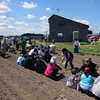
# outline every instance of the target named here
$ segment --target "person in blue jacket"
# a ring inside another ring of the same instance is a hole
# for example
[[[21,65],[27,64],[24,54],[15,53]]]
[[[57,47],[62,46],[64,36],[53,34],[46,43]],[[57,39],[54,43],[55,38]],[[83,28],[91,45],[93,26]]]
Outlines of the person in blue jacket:
[[[21,59],[20,59],[18,64],[21,66],[24,66],[24,63],[26,59],[26,54],[24,57],[23,55]]]
[[[22,37],[21,42],[22,50],[25,50],[26,42],[27,41],[23,38]]]

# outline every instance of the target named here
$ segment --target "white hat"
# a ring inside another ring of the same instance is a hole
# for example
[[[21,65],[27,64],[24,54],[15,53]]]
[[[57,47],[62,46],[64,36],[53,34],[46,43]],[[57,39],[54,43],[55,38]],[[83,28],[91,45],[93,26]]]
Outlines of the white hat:
[[[50,61],[50,63],[56,63],[56,58],[57,57],[53,56]]]

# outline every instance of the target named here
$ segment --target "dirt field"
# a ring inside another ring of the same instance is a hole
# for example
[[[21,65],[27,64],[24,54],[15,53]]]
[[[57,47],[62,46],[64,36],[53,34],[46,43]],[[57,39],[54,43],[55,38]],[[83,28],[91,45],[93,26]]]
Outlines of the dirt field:
[[[92,97],[90,97],[85,94],[81,93],[80,91],[76,91],[76,90],[70,88],[66,88],[66,81],[70,74],[70,66],[68,66],[66,70],[63,67],[61,60],[61,52],[59,51],[56,52],[58,53],[54,55],[57,56],[57,62],[62,68],[62,69],[57,76],[57,80],[55,81],[46,77],[43,75],[39,74],[34,71],[29,70],[19,66],[20,65],[17,65],[16,61],[19,55],[19,52],[16,53],[18,54],[9,54],[11,55],[7,58],[4,58],[0,57],[0,100],[96,100]],[[80,55],[74,54],[74,60],[73,65],[74,63],[75,67],[80,67],[84,58],[92,58],[93,62],[94,62],[100,65],[100,56],[82,55]],[[100,74],[100,67],[98,71]],[[81,73],[77,74],[80,75]]]

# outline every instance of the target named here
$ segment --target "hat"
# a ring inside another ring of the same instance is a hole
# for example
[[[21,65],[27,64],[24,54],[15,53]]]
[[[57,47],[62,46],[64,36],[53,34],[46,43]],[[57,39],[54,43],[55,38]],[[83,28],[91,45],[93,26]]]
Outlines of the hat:
[[[53,56],[50,61],[50,63],[56,63],[56,58],[57,57]]]
[[[84,65],[85,64],[89,64],[89,63],[91,59],[92,58],[87,58],[83,60]]]
[[[89,67],[85,67],[84,72],[90,72],[90,68]]]
[[[76,71],[76,69],[72,69],[71,72],[72,74],[76,74],[77,69]]]

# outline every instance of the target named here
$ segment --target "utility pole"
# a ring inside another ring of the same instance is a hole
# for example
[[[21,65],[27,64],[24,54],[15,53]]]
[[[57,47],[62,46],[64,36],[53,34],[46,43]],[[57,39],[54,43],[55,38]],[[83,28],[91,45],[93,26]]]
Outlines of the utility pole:
[[[57,9],[57,15],[59,15],[59,9]]]

